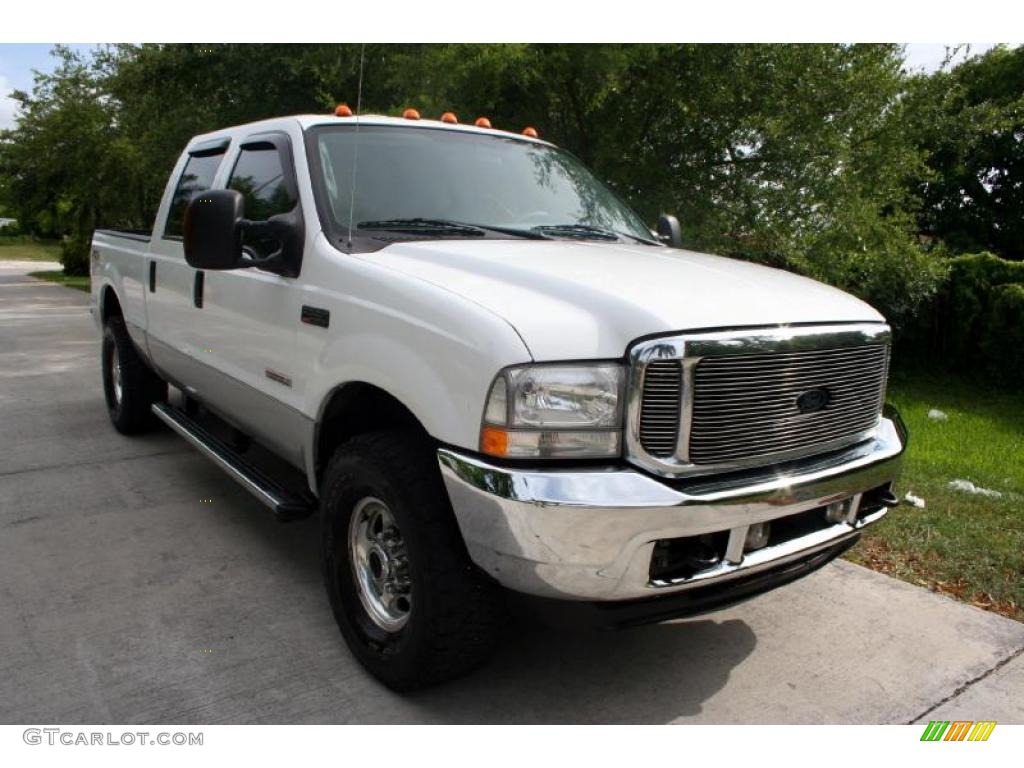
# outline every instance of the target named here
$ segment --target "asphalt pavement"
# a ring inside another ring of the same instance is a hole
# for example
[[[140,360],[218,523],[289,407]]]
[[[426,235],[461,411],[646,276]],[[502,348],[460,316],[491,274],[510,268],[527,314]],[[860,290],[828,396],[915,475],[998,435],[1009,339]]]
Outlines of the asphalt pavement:
[[[99,370],[99,334],[88,313],[87,294],[27,277],[27,272],[52,267],[37,263],[0,262],[0,723],[449,723],[896,723],[961,719],[1024,723],[1024,625],[842,561],[761,598],[705,617],[618,632],[543,628],[523,621],[511,627],[494,662],[470,677],[412,696],[395,695],[378,684],[355,663],[336,630],[319,577],[316,519],[282,525],[217,468],[167,430],[132,440],[113,431],[105,412]]]

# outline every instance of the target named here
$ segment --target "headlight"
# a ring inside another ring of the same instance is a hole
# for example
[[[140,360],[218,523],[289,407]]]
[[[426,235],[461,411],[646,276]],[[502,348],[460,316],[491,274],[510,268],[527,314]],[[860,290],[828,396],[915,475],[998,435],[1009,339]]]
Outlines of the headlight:
[[[623,366],[615,364],[544,364],[510,368],[499,373],[490,389],[481,430],[481,451],[489,455],[512,458],[525,457],[554,458],[558,457],[587,458],[618,456],[621,450]]]

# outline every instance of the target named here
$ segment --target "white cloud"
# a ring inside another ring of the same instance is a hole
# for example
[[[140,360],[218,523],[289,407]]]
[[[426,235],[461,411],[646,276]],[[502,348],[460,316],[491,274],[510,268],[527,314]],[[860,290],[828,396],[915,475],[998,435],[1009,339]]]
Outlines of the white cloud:
[[[12,88],[6,76],[0,75],[0,130],[6,129],[14,127],[14,118],[18,105],[16,101],[10,97],[10,92]]]

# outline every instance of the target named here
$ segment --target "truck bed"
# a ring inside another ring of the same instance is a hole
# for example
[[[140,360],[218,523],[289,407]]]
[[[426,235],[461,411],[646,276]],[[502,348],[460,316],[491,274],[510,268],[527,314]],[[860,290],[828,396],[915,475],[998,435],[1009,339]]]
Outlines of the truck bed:
[[[90,267],[92,279],[92,309],[97,322],[101,322],[104,314],[103,302],[109,299],[102,288],[109,286],[114,290],[121,305],[121,312],[135,343],[145,350],[145,339],[146,319],[145,294],[149,286],[147,259],[150,247],[151,234],[142,230],[96,229],[92,239],[92,255]]]

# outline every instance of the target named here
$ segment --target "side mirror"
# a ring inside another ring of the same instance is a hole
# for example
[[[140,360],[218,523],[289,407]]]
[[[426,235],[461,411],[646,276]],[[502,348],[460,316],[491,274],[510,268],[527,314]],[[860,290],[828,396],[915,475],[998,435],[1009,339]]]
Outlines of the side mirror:
[[[193,199],[186,210],[184,220],[184,250],[187,263],[194,268],[206,270],[228,270],[240,268],[256,267],[289,277],[296,277],[299,273],[304,242],[304,231],[301,214],[297,208],[287,213],[275,215],[264,221],[251,221],[244,219],[244,197],[237,190],[219,189],[206,191]],[[245,246],[243,236],[266,242],[272,251],[266,255],[256,255],[251,248]]]
[[[668,214],[662,214],[659,218],[657,224],[657,232],[658,240],[667,245],[673,248],[682,248],[682,236],[680,223],[676,217]]]
[[[185,258],[188,264],[194,268],[208,270],[228,270],[242,266],[242,240],[244,201],[242,194],[234,190],[219,189],[206,191],[192,199],[185,212],[183,229]]]

